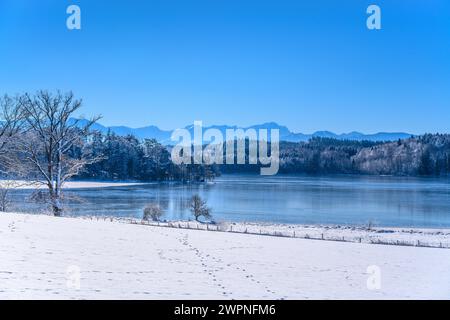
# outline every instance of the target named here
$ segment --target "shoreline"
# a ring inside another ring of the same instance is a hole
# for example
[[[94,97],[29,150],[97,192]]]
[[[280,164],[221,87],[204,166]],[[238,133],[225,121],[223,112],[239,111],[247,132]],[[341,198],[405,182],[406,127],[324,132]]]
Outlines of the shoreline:
[[[74,216],[68,215],[58,218],[69,218],[93,221],[105,221],[147,226],[168,228],[198,230],[213,232],[221,232],[290,238],[358,243],[390,245],[427,247],[434,248],[450,249],[450,229],[440,228],[416,228],[394,227],[368,227],[345,225],[311,225],[293,224],[250,222],[239,222],[223,221],[215,223],[203,222],[198,222],[191,220],[153,221],[147,221],[136,218],[119,217],[104,215],[84,215]],[[48,214],[36,213],[17,212],[12,214],[27,215],[36,215],[53,216]]]
[[[143,182],[121,181],[106,181],[98,180],[100,181],[80,180],[73,181],[69,181],[65,182],[63,189],[78,189],[101,188],[114,187],[135,186],[152,184],[154,182]],[[46,188],[45,184],[37,183],[31,183],[24,180],[0,180],[0,187],[4,187],[12,189],[21,190],[31,190],[35,189]]]
[[[450,249],[450,229],[443,229],[403,228],[392,228],[374,227],[370,228],[341,225],[311,225],[289,224],[264,223],[244,222],[220,222],[215,224],[201,223],[194,221],[185,221],[185,220],[161,222],[147,221],[136,219],[131,219],[130,223],[172,228],[200,230],[214,232],[224,232],[279,237],[306,239],[314,240],[346,242],[406,246],[413,246],[437,248]],[[104,219],[111,219],[111,216]]]

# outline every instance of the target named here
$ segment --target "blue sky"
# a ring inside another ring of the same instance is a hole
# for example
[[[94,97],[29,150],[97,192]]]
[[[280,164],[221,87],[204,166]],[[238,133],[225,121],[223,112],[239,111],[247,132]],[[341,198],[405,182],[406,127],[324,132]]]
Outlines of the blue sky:
[[[450,132],[450,0],[335,1],[182,0],[140,1],[0,0],[0,93],[14,93],[44,89],[73,90],[76,95],[84,99],[83,114],[103,114],[102,123],[108,125],[126,125],[135,127],[153,124],[165,129],[180,127],[201,119],[205,124],[235,124],[243,126],[271,121],[286,125],[292,130],[307,133],[319,130],[330,130],[338,133],[356,130],[368,133],[381,131],[436,132]],[[382,9],[382,30],[371,31],[366,28],[366,7],[374,2]],[[66,7],[71,4],[79,5],[82,12],[82,30],[69,31],[66,27]]]

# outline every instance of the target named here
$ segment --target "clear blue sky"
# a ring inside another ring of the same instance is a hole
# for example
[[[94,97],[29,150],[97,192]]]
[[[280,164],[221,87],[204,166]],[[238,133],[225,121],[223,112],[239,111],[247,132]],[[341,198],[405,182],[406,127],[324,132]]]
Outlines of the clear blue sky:
[[[338,133],[356,130],[368,133],[377,131],[450,132],[450,0],[335,1],[233,0],[86,1],[64,0],[0,0],[0,93],[13,93],[43,89],[73,90],[76,95],[84,99],[83,114],[103,114],[102,123],[108,125],[126,125],[135,127],[153,124],[165,129],[180,127],[201,119],[206,124],[227,124],[248,125],[270,121],[286,125],[293,130],[307,133],[319,130],[330,130]],[[378,4],[382,11],[382,31],[371,31],[366,28],[366,8],[371,3]],[[71,4],[80,5],[82,12],[82,30],[70,32],[66,27],[66,7]]]

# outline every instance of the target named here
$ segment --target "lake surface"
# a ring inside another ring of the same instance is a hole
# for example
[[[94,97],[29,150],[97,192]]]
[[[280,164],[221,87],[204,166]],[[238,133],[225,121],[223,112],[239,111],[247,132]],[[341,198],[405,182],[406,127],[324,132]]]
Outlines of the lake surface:
[[[74,198],[67,201],[67,208],[71,215],[109,215],[127,217],[142,217],[142,210],[148,202],[158,202],[165,211],[164,220],[190,219],[189,200],[192,195],[197,193],[206,199],[212,210],[214,220],[241,221],[310,224],[341,224],[364,225],[370,222],[377,226],[450,227],[450,179],[446,178],[439,179],[360,176],[328,176],[324,177],[304,176],[286,176],[226,175],[216,179],[215,183],[205,184],[154,183],[142,186],[112,187],[97,189],[85,189],[67,190],[65,194],[69,198]],[[15,190],[13,196],[17,208],[21,210],[34,211],[40,208],[28,198],[31,192],[26,190]]]

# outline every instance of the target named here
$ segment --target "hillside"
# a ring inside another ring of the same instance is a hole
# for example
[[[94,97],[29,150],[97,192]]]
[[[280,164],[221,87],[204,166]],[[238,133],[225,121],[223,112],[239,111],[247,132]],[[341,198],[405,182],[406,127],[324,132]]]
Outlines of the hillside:
[[[362,174],[385,175],[405,175],[412,176],[421,175],[425,176],[436,175],[450,175],[450,134],[427,134],[422,136],[390,142],[356,141],[327,138],[313,138],[307,142],[294,143],[290,142],[280,142],[280,173],[334,174]],[[221,165],[219,171],[228,173],[247,172],[257,172],[260,165]]]

